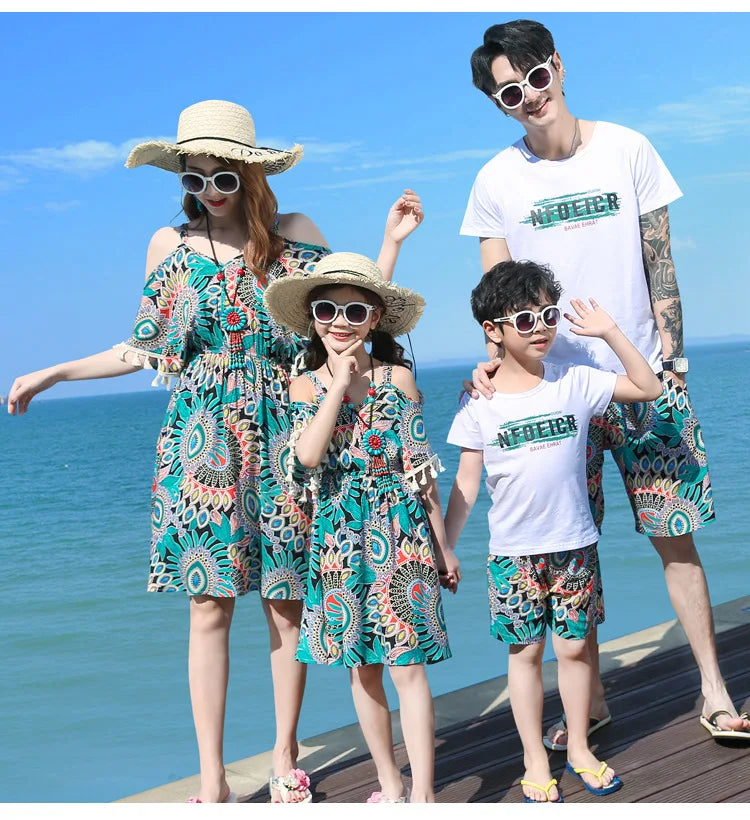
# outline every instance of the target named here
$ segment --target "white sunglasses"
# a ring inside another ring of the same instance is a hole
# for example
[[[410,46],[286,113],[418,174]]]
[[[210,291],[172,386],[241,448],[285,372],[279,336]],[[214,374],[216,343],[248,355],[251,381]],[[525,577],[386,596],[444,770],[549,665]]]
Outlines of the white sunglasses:
[[[552,84],[553,76],[550,66],[553,56],[552,54],[546,61],[530,69],[523,81],[506,84],[492,96],[506,108],[511,110],[520,107],[525,99],[524,85],[538,91],[546,90]]]
[[[182,186],[185,191],[191,194],[202,194],[206,189],[209,182],[217,192],[223,194],[231,194],[237,192],[240,187],[240,179],[237,173],[230,171],[220,171],[208,177],[193,171],[179,172],[179,179]]]
[[[494,319],[493,322],[497,324],[504,322],[511,322],[518,333],[523,334],[528,334],[535,330],[539,318],[547,328],[554,328],[558,326],[561,315],[560,309],[555,305],[550,305],[537,312],[529,310],[523,310],[509,316]]]

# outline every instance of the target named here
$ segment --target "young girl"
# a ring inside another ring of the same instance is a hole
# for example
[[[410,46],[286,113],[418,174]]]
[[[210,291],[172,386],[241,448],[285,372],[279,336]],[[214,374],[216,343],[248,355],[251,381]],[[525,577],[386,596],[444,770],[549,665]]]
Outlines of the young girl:
[[[293,429],[290,446],[290,480],[303,482],[313,501],[310,566],[297,659],[303,662],[345,666],[350,669],[353,698],[362,731],[377,768],[381,791],[374,792],[367,802],[406,802],[410,800],[394,756],[390,716],[382,681],[383,665],[387,665],[398,693],[403,733],[411,768],[413,802],[434,802],[434,712],[424,666],[450,657],[440,594],[440,584],[455,592],[461,576],[458,562],[447,548],[435,475],[441,466],[425,435],[420,396],[401,347],[393,338],[414,328],[425,302],[417,293],[386,282],[377,266],[367,258],[353,253],[335,253],[319,262],[310,276],[272,283],[266,294],[268,309],[279,323],[310,338],[304,373],[290,384],[290,407]],[[373,345],[370,353],[364,346],[368,338]]]

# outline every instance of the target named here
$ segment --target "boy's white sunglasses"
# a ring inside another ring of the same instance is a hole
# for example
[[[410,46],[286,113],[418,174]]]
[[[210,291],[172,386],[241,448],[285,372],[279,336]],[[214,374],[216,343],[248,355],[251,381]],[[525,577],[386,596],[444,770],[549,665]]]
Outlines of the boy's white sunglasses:
[[[538,313],[530,310],[523,310],[509,316],[494,319],[493,322],[497,324],[504,322],[511,322],[516,330],[521,334],[528,334],[534,331],[539,318],[547,328],[555,328],[559,323],[561,315],[560,309],[555,305],[543,307]]]
[[[523,81],[506,84],[492,96],[507,109],[515,109],[523,104],[525,97],[524,85],[538,91],[543,91],[550,87],[554,78],[550,65],[554,55],[551,55],[546,61],[530,69]]]

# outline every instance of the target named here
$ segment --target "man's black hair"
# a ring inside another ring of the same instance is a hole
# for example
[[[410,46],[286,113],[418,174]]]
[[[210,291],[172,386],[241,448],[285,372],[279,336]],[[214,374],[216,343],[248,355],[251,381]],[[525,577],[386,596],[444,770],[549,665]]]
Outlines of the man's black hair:
[[[547,60],[556,51],[552,35],[546,27],[535,21],[521,19],[502,24],[493,25],[485,31],[483,44],[474,51],[471,57],[472,83],[481,91],[490,97],[496,92],[497,88],[491,69],[492,62],[499,56],[506,56],[512,67],[524,75],[532,68]]]
[[[478,323],[510,315],[533,305],[539,305],[546,296],[553,304],[557,304],[562,294],[562,288],[555,278],[553,273],[547,266],[528,261],[505,261],[494,265],[484,276],[471,293],[471,306],[474,317]]]

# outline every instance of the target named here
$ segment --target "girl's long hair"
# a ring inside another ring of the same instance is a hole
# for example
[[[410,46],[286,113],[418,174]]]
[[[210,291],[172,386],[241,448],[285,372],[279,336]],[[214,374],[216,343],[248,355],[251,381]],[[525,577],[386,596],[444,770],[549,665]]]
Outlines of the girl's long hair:
[[[266,272],[268,268],[279,256],[283,247],[283,238],[273,231],[278,215],[278,202],[268,183],[265,172],[261,164],[235,161],[211,157],[225,164],[239,175],[241,184],[240,191],[242,195],[241,205],[246,226],[247,237],[243,252],[245,263],[263,285],[267,283]],[[198,209],[198,200],[191,194],[186,193],[183,198],[183,210],[190,220],[199,220],[207,217],[204,211]],[[185,165],[184,157],[180,162],[183,170]]]
[[[404,348],[387,331],[375,329],[370,332],[372,358],[387,364],[398,365],[412,369],[412,362],[406,358]],[[315,330],[311,312],[310,313],[310,340],[305,351],[304,364],[304,370],[316,370],[324,365],[328,357],[328,353],[321,339]],[[381,299],[373,292],[363,288],[352,286],[355,290],[362,294],[364,300],[384,312],[385,306]],[[313,289],[308,298],[308,304],[315,300],[322,293],[332,287],[323,285]]]

